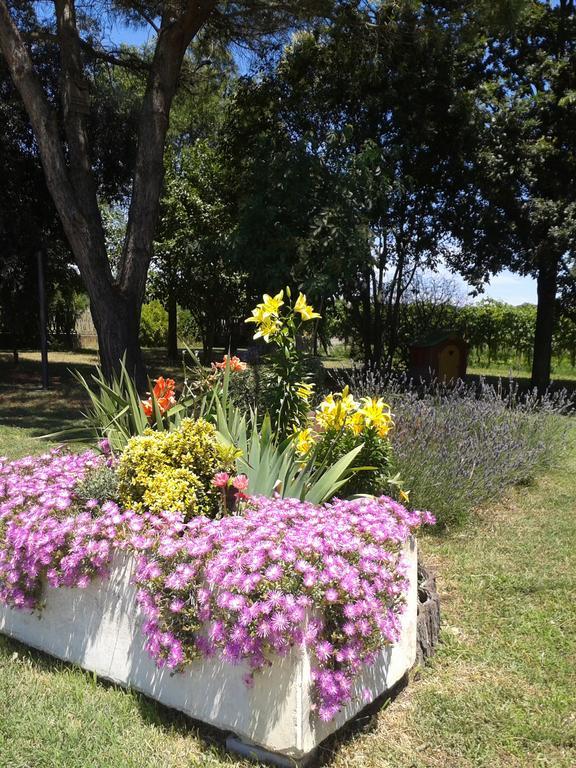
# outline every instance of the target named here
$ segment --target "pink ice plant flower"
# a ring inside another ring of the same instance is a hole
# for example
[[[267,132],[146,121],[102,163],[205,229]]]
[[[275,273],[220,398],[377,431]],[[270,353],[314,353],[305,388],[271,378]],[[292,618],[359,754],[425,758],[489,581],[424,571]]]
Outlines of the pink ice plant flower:
[[[117,530],[125,518],[117,505],[110,501],[91,500],[81,504],[75,497],[74,488],[88,470],[96,468],[104,459],[91,452],[68,454],[56,449],[49,453],[36,457],[27,457],[14,462],[0,461],[0,600],[12,606],[33,609],[41,595],[43,579],[51,586],[87,586],[93,576],[104,574],[110,559]]]
[[[136,575],[140,604],[147,617],[147,648],[161,666],[168,665],[177,657],[166,638],[177,638],[184,620],[189,629],[180,646],[184,661],[218,652],[232,664],[246,663],[252,673],[269,663],[274,654],[284,655],[294,645],[303,643],[310,649],[315,660],[313,683],[318,717],[329,721],[355,695],[353,683],[362,666],[374,659],[374,650],[398,641],[407,585],[403,544],[423,522],[433,523],[430,514],[410,511],[397,502],[386,497],[334,502],[321,506],[296,500],[256,497],[242,515],[213,520],[195,517],[173,536],[176,550],[168,557],[158,557],[158,545],[151,551],[143,549]],[[175,588],[174,577],[184,565],[194,564],[194,575],[181,589]],[[188,602],[176,616],[171,606],[176,597]],[[326,606],[330,607],[331,625],[326,625],[322,619]],[[192,594],[202,595],[202,600],[189,600]]]
[[[74,490],[86,474],[107,459],[92,452],[72,455],[56,449],[44,455],[10,462],[0,457],[0,600],[14,607],[34,609],[41,599],[44,583],[54,587],[86,587],[93,578],[105,576],[115,550],[124,549],[137,553],[138,604],[143,613],[147,649],[159,665],[178,669],[195,657],[219,654],[231,663],[248,665],[246,681],[252,686],[255,672],[295,645],[304,644],[314,656],[313,685],[318,717],[329,721],[355,695],[354,682],[362,666],[372,661],[377,650],[398,640],[407,584],[407,565],[402,554],[403,545],[421,524],[435,522],[431,514],[411,511],[388,497],[339,500],[320,506],[287,498],[253,498],[242,514],[215,520],[197,516],[186,523],[177,513],[138,513],[120,508],[111,500],[80,501]],[[230,475],[219,473],[222,482],[229,486]],[[245,489],[246,480],[239,475],[234,480]],[[330,623],[322,620],[329,609]]]
[[[81,502],[75,494],[75,488],[89,470],[102,466],[105,457],[90,451],[74,455],[56,448],[48,453],[11,462],[0,457],[0,601],[17,608],[34,609],[40,601],[44,584],[54,587],[86,587],[94,577],[106,575],[114,550],[129,547],[131,535],[143,551],[159,541],[159,531],[170,528],[172,542],[180,523],[173,515],[139,515],[132,511],[120,509],[114,501],[93,499]],[[138,534],[145,529],[146,535]]]
[[[229,474],[225,472],[218,472],[214,477],[212,481],[212,486],[219,488],[224,488],[228,487],[229,482],[230,478]]]
[[[233,478],[232,483],[233,487],[239,492],[244,493],[248,490],[249,484],[248,477],[244,474],[240,474]]]

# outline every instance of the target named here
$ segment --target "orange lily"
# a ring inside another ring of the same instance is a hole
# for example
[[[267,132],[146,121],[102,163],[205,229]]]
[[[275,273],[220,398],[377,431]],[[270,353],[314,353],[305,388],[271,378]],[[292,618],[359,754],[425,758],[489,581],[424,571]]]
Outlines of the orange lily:
[[[153,395],[157,402],[161,413],[165,413],[176,404],[175,391],[175,384],[174,380],[165,378],[161,376],[155,380],[155,385],[153,388]],[[152,395],[146,400],[140,401],[146,417],[150,418],[153,413],[153,404]]]
[[[240,372],[245,371],[247,367],[247,363],[241,361],[237,356],[233,356],[229,358],[228,355],[224,355],[222,361],[217,363],[212,363],[212,368],[220,370],[225,370],[228,365],[230,368],[231,372]]]

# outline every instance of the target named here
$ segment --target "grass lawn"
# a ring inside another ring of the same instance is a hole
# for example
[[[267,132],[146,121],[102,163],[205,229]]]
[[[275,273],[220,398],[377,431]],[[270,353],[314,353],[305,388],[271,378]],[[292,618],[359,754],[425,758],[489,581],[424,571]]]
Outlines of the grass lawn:
[[[339,768],[572,768],[576,763],[576,600],[576,426],[567,453],[554,469],[532,486],[514,489],[495,507],[481,513],[475,523],[460,531],[443,537],[427,536],[420,543],[427,560],[436,567],[443,601],[443,642],[432,664],[417,674],[415,680],[391,703],[364,716],[343,736],[330,740],[321,750],[321,763]],[[93,676],[0,637],[0,768],[183,768],[234,765],[249,766],[223,751],[221,734],[192,722],[138,695],[94,680]],[[47,423],[75,417],[65,395],[40,393],[24,382],[13,390],[18,395],[6,402],[4,393],[12,391],[5,380],[0,395],[0,454],[16,455],[43,448],[41,442],[32,439]]]
[[[478,376],[499,377],[505,379],[512,378],[522,380],[529,380],[531,376],[531,371],[526,368],[522,368],[501,364],[493,364],[490,366],[479,366],[470,361],[467,370],[467,374],[473,376]],[[567,366],[559,368],[552,366],[552,381],[555,386],[573,386],[576,379],[576,371]]]

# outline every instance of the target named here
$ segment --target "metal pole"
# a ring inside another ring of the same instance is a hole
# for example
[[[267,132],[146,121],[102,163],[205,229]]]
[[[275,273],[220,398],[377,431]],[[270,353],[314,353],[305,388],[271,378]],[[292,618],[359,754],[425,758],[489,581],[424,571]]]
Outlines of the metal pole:
[[[39,311],[40,339],[41,358],[42,368],[42,389],[48,389],[49,385],[48,357],[47,334],[47,323],[46,298],[44,268],[44,254],[41,248],[37,252],[38,287]]]

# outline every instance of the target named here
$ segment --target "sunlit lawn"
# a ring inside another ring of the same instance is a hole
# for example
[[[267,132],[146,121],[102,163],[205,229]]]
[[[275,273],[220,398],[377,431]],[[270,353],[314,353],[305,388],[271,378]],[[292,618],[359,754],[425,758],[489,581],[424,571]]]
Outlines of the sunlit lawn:
[[[529,380],[532,373],[525,367],[521,367],[513,365],[499,364],[493,364],[489,366],[478,365],[471,363],[468,367],[467,371],[469,375],[488,376],[495,376],[503,378],[509,378]],[[572,382],[576,381],[576,370],[565,365],[559,368],[552,366],[552,381],[557,385],[562,385],[563,382]]]
[[[359,719],[354,728],[321,747],[321,763],[339,768],[573,768],[576,763],[576,633],[576,429],[572,429],[570,450],[551,472],[530,487],[516,488],[494,508],[484,511],[466,529],[441,538],[428,535],[420,544],[427,560],[436,566],[443,603],[443,643],[434,661],[389,705]],[[222,735],[159,706],[141,696],[97,681],[92,676],[5,639],[0,639],[0,768],[182,768],[244,764],[222,750]],[[62,391],[43,393],[21,380],[19,384],[4,374],[0,392],[0,454],[16,455],[43,448],[32,436],[74,419],[77,393],[63,374]]]

